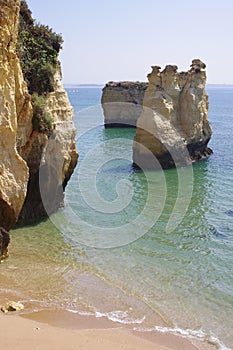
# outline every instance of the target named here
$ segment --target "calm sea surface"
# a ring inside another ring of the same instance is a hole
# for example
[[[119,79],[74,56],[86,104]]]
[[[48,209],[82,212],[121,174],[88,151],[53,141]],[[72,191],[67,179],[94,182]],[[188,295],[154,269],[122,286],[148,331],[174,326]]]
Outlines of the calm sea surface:
[[[213,130],[210,146],[215,152],[209,159],[195,164],[192,168],[182,169],[180,174],[175,170],[147,174],[134,169],[131,164],[134,129],[104,129],[102,111],[100,106],[101,88],[67,89],[75,114],[75,123],[78,129],[77,148],[80,155],[78,167],[67,188],[65,207],[46,221],[36,225],[12,231],[11,256],[0,267],[1,293],[16,296],[26,304],[28,310],[64,309],[83,314],[91,314],[125,324],[131,324],[135,329],[168,331],[210,340],[218,343],[221,349],[233,348],[233,151],[233,88],[208,88],[210,104],[209,117]],[[179,196],[180,202],[177,211],[172,213]],[[172,216],[172,230],[167,225]]]

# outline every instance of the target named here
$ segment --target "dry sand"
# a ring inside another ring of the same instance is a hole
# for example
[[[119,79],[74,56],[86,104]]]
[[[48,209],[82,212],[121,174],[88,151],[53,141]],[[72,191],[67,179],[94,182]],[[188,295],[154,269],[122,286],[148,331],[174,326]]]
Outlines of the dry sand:
[[[1,349],[14,350],[75,350],[79,349],[86,350],[161,350],[179,350],[214,349],[213,347],[206,347],[202,342],[201,347],[193,345],[186,339],[174,336],[159,334],[154,334],[152,338],[145,339],[127,329],[120,328],[108,329],[90,329],[85,330],[56,327],[48,324],[29,319],[13,314],[4,314],[0,313],[0,320],[1,344]]]

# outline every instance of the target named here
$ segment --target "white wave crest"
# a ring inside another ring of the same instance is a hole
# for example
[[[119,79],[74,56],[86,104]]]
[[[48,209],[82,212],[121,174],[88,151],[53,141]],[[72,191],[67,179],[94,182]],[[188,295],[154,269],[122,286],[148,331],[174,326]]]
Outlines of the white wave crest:
[[[134,330],[144,332],[150,332],[155,331],[163,333],[171,333],[186,338],[199,340],[204,342],[205,341],[217,346],[219,350],[231,350],[233,349],[226,346],[225,346],[219,338],[213,334],[208,334],[202,330],[183,329],[176,327],[172,328],[168,327],[164,327],[156,326],[152,328],[136,328],[135,326]]]

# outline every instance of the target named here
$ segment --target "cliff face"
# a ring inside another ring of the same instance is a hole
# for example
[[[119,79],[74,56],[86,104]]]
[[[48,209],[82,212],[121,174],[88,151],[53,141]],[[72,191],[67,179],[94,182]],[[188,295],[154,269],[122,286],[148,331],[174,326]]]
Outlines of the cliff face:
[[[121,82],[117,83],[113,82],[108,82],[103,90],[102,99],[101,101],[104,112],[105,127],[130,127],[128,126],[136,127],[137,120],[142,112],[142,107],[144,95],[146,89],[148,85],[147,83],[139,82]]]
[[[148,75],[149,85],[144,96],[142,114],[138,120],[133,149],[133,160],[136,165],[145,168],[159,168],[158,163],[153,159],[157,158],[162,168],[167,168],[186,165],[193,161],[208,155],[212,152],[207,146],[212,133],[208,120],[208,97],[205,91],[206,77],[205,64],[196,58],[192,62],[191,69],[187,72],[177,73],[177,66],[168,66],[161,72],[160,67],[154,66],[151,74]]]
[[[45,110],[52,117],[53,123],[53,130],[50,136],[37,131],[33,131],[26,146],[21,149],[20,153],[22,157],[26,162],[29,168],[30,175],[28,184],[27,195],[22,209],[19,216],[18,223],[23,224],[45,217],[58,210],[63,202],[65,187],[71,176],[77,163],[78,155],[76,151],[76,144],[75,142],[76,130],[73,123],[73,110],[71,106],[66,92],[63,86],[60,68],[58,65],[54,78],[54,92],[47,94],[46,101]]]
[[[32,113],[32,109],[26,84],[23,79],[18,58],[16,54],[16,49],[18,26],[19,1],[0,1],[0,97],[0,225],[8,230],[15,224],[25,199],[29,174],[27,164],[19,154],[18,150],[25,145],[31,133],[32,127],[31,123]]]
[[[51,117],[53,130],[49,135],[34,129],[32,124],[33,110],[31,102],[31,98],[24,80],[19,60],[16,51],[20,4],[20,0],[0,0],[0,256],[5,255],[9,239],[7,232],[16,222],[27,223],[34,219],[38,219],[56,210],[62,202],[64,189],[76,165],[78,156],[75,147],[75,130],[73,122],[73,111],[61,81],[61,74],[59,64],[53,78],[54,91],[47,94],[45,98],[45,108]],[[40,187],[43,194],[40,193]]]

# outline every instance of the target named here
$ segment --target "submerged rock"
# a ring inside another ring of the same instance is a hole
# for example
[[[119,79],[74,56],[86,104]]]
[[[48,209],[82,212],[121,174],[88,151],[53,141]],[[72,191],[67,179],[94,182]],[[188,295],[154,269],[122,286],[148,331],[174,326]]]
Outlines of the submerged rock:
[[[161,72],[159,66],[152,66],[152,73],[148,74],[149,86],[145,93],[143,103],[143,110],[137,122],[136,134],[134,139],[133,152],[133,160],[135,165],[145,169],[164,168],[168,168],[187,165],[194,161],[207,156],[213,152],[207,146],[211,136],[212,132],[208,119],[208,96],[205,92],[206,78],[205,64],[198,59],[192,60],[191,69],[187,72],[178,73],[176,65],[169,65]]]
[[[24,305],[18,302],[10,301],[8,302],[7,303],[7,304],[1,307],[1,311],[5,313],[9,312],[22,311],[24,309]]]

